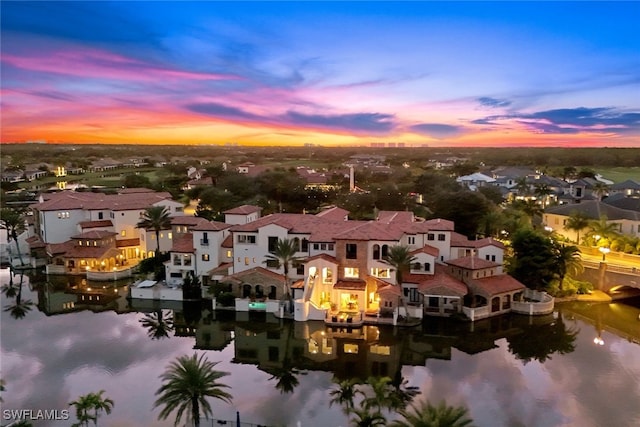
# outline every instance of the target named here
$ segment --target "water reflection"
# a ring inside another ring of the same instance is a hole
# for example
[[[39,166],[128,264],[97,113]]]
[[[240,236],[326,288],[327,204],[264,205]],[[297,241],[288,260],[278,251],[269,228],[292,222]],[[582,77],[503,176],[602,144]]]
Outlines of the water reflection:
[[[151,409],[161,369],[178,355],[192,354],[194,349],[207,352],[210,360],[221,360],[221,370],[233,372],[229,378],[235,405],[214,406],[214,414],[221,419],[234,419],[238,409],[246,420],[269,425],[346,426],[348,421],[338,405],[330,405],[335,384],[350,380],[360,384],[370,377],[390,377],[399,391],[419,390],[421,398],[468,404],[477,426],[631,425],[640,419],[639,399],[640,361],[638,347],[640,332],[637,308],[619,304],[562,304],[555,314],[542,317],[504,316],[474,323],[455,322],[445,319],[428,319],[421,328],[403,329],[390,327],[328,328],[322,322],[290,323],[262,313],[212,312],[206,305],[126,300],[127,283],[97,284],[47,278],[36,283],[24,276],[22,299],[37,301],[37,307],[18,320],[3,311],[2,328],[3,377],[8,381],[4,407],[64,408],[79,395],[103,389],[115,400],[114,413],[101,420],[101,425],[144,426],[168,426],[174,423],[156,422],[157,414]],[[2,270],[3,286],[13,280],[14,296],[3,295],[3,303],[14,303],[19,277],[10,277]],[[604,347],[592,343],[597,335],[605,341]],[[603,389],[611,399],[601,399]]]

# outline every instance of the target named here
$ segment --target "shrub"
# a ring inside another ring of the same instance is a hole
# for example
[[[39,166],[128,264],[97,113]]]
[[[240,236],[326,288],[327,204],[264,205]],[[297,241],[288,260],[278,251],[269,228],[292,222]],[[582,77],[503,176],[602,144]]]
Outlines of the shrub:
[[[216,298],[216,303],[224,307],[230,307],[235,305],[235,296],[230,292],[224,292],[219,294]]]

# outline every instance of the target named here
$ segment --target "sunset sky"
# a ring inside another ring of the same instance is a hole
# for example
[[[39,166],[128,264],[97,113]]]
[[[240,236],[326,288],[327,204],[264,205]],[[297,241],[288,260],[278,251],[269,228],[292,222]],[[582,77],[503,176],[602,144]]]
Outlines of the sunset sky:
[[[435,146],[601,146],[640,147],[640,2],[405,2],[289,2],[48,2],[1,2],[1,139],[3,143],[33,140],[76,143],[127,143],[287,145],[350,145],[389,142]]]

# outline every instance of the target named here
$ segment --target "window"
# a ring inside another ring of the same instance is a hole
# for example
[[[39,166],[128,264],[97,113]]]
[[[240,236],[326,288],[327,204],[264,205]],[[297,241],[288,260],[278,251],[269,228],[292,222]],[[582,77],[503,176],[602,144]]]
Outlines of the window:
[[[113,212],[110,212],[110,218],[112,218],[112,220],[115,216]]]
[[[495,262],[496,261],[496,257],[495,255],[491,255],[491,261]]]
[[[207,253],[203,253],[202,256],[202,261],[209,261],[210,259],[210,255]]]
[[[382,268],[372,268],[371,271],[372,276],[380,278],[390,278],[390,269]]]
[[[438,236],[438,241],[445,241],[446,237],[445,234],[441,233],[439,233]]]
[[[329,243],[328,245],[327,243],[327,248],[329,251],[333,251],[334,249],[334,245],[333,243]],[[640,230],[640,227],[639,228]]]
[[[428,233],[427,236],[427,240],[429,241],[433,241],[435,237],[436,236],[432,233]]]
[[[268,239],[268,252],[273,253],[275,253],[278,240],[278,237],[274,236],[269,236]]]
[[[167,235],[169,240],[173,239],[172,238],[172,232],[168,232]]]
[[[333,274],[331,269],[326,267],[322,269],[323,282],[326,283],[331,283],[333,279]]]
[[[309,241],[305,238],[303,238],[301,242],[301,251],[304,252],[308,252],[309,250]]]
[[[267,259],[266,262],[266,266],[269,268],[278,268],[279,266],[278,260],[272,259]]]
[[[177,206],[179,207],[175,207],[175,212],[181,212],[183,211],[183,207],[181,206]]]
[[[359,276],[359,270],[358,268],[350,267],[346,267],[344,270],[344,277],[347,278],[358,278]]]
[[[205,232],[203,233],[203,237],[200,242],[202,246],[208,246],[209,244],[208,234],[209,233]]]
[[[383,245],[381,249],[381,255],[382,259],[386,259],[388,256],[388,252],[389,246],[387,245]]]
[[[245,257],[244,260],[245,265],[247,265],[248,266],[250,261],[249,258],[250,257]]]
[[[126,230],[122,230],[120,234],[121,234],[122,237],[126,237]]]
[[[431,271],[430,270],[430,263],[424,263],[424,270],[427,272]]]
[[[417,262],[416,262],[412,264],[411,267],[412,270],[420,271],[421,269],[421,263]]]
[[[99,212],[98,215],[98,219],[101,220],[103,219],[103,212]]]
[[[374,244],[373,248],[373,252],[372,257],[374,259],[380,259],[380,247],[378,244]]]
[[[83,244],[83,243],[80,239],[79,244],[81,247]]]
[[[228,257],[226,258],[232,258],[232,252],[231,250],[227,250],[226,256]]]
[[[299,275],[304,275],[305,273],[305,271],[304,264],[301,264],[296,267],[296,273]]]
[[[415,243],[415,237],[413,236],[409,236],[408,239],[408,244],[410,245],[414,245]]]
[[[251,244],[255,244],[256,242],[256,236],[252,235],[238,235],[238,239],[237,242],[240,243]]]
[[[191,266],[192,264],[192,262],[191,255],[187,254],[183,254],[183,265],[186,266]]]
[[[344,246],[346,246],[346,258],[349,259],[356,259],[357,257],[357,244],[352,243],[348,243]]]
[[[319,245],[318,243],[314,243],[313,245],[313,249],[317,251],[318,249],[319,251]]]
[[[181,261],[180,256],[179,254],[174,254],[173,257],[173,265],[179,266],[180,264],[181,266]]]

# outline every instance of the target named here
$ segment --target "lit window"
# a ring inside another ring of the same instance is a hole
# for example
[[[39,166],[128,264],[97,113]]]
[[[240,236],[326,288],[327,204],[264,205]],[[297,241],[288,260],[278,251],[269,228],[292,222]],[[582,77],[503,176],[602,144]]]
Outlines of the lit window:
[[[389,346],[383,346],[374,344],[370,348],[370,352],[374,354],[385,355],[390,355],[391,351]]]
[[[172,232],[168,232],[168,239],[171,240],[172,238]]]
[[[124,237],[126,236],[126,230],[122,230],[121,232],[121,236]]]
[[[372,276],[380,278],[389,278],[390,276],[390,269],[378,268],[372,268],[371,271]]]
[[[344,277],[347,278],[358,278],[359,276],[359,270],[358,268],[350,267],[346,267],[344,270]]]
[[[326,267],[322,269],[323,282],[326,283],[331,283],[333,279],[333,274],[331,269]]]
[[[248,266],[250,261],[249,258],[250,257],[245,257],[244,261],[245,265],[247,265]]]
[[[202,261],[209,261],[210,259],[210,257],[208,253],[203,253],[202,256]]]
[[[358,352],[358,345],[356,344],[344,344],[343,349],[344,349],[344,353],[355,354],[359,353]]]
[[[227,250],[227,258],[232,258],[232,252],[231,250]]]

